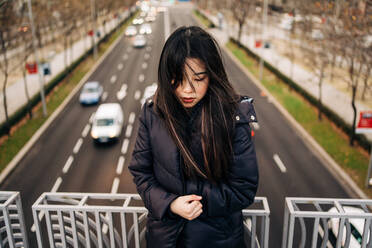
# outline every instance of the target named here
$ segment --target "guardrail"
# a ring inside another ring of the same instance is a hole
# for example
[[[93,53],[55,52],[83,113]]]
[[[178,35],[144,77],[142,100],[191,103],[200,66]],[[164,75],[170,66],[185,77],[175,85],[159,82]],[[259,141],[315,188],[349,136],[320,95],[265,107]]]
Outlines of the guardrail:
[[[146,226],[147,210],[138,194],[68,193],[43,193],[32,206],[32,210],[38,247],[125,247],[144,247]],[[327,247],[372,247],[372,200],[354,199],[308,198],[286,198],[284,216],[282,248]],[[18,192],[8,192],[0,191],[0,243],[0,247],[29,247],[25,227],[20,196]],[[247,209],[243,209],[244,225],[244,236],[247,247],[268,248],[269,239],[270,211],[266,197],[256,197],[254,203]]]
[[[38,246],[39,247],[45,246],[42,231],[46,227],[49,243],[49,247],[84,247],[138,247],[144,246],[145,222],[147,215],[147,211],[143,204],[139,194],[107,194],[85,193],[43,193],[32,207]],[[270,212],[266,197],[256,197],[255,202],[250,209],[243,210],[246,242],[252,245],[248,247],[268,247],[269,223],[269,216]],[[260,235],[260,239],[256,238]]]
[[[0,191],[0,247],[29,247],[28,242],[27,235],[25,231],[25,225],[20,195],[19,192]]]
[[[355,248],[362,247],[372,247],[372,214],[370,211],[372,204],[372,200],[350,199],[303,198],[286,198],[284,217],[283,231],[282,248],[289,247],[295,247],[304,248],[306,243],[308,248],[310,243],[312,248],[319,247],[351,247]],[[294,240],[295,235],[300,239]],[[311,240],[307,242],[306,239]]]

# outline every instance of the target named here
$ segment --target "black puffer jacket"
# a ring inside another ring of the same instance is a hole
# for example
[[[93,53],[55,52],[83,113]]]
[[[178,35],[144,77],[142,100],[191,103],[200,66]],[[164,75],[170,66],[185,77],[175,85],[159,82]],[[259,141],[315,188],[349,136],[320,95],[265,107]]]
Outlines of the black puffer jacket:
[[[253,202],[258,187],[258,171],[255,151],[250,132],[249,122],[256,121],[256,116],[252,105],[244,96],[239,104],[236,116],[235,131],[233,143],[234,154],[233,161],[229,170],[228,183],[213,184],[204,179],[185,180],[180,166],[181,158],[179,151],[168,132],[163,122],[153,109],[153,103],[149,101],[145,103],[139,118],[140,123],[135,147],[129,169],[134,177],[134,181],[148,211],[146,239],[148,248],[183,247],[193,248],[220,247],[229,247],[234,248],[245,247],[243,237],[243,222],[241,210],[247,207]],[[202,196],[203,212],[197,219],[189,221],[171,213],[169,209],[170,203],[180,195],[196,194]]]

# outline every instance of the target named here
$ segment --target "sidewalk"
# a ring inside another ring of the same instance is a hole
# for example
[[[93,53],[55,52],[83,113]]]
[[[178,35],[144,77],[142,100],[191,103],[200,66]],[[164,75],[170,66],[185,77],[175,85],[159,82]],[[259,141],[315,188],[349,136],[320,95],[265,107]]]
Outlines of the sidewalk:
[[[242,44],[258,55],[263,57],[265,61],[266,61],[278,69],[282,73],[292,80],[317,99],[319,95],[318,82],[318,77],[294,63],[292,66],[290,59],[280,55],[274,48],[267,49],[254,47],[255,41],[253,36],[244,34],[244,31],[240,39]],[[322,86],[322,103],[337,114],[349,124],[352,125],[353,117],[353,112],[351,104],[351,96],[337,89],[328,83],[324,82]],[[226,21],[222,26],[222,30],[216,28],[209,30],[220,43],[222,45],[229,41],[229,37],[237,37],[237,27],[230,24],[226,25]],[[370,108],[361,102],[356,102],[357,111],[357,115],[359,118],[359,112],[365,110],[370,110]],[[216,24],[218,23],[217,17],[205,11],[199,9],[201,12]],[[371,143],[372,141],[372,134],[364,134]]]
[[[24,87],[24,81],[21,77],[17,82],[7,87],[6,92],[8,108],[8,113],[10,117],[14,113],[20,108],[27,103],[27,100]],[[67,52],[68,64],[69,65],[75,61],[93,46],[91,37],[88,36],[74,43],[72,47],[69,48]],[[57,75],[65,69],[64,60],[64,51],[57,54],[49,61],[51,70],[51,75],[44,76],[45,82],[45,86]],[[38,74],[33,74],[31,75],[27,75],[27,85],[30,97],[40,93],[39,77]],[[127,18],[130,14],[130,10],[126,10],[125,12],[120,15],[120,19],[115,18],[106,23],[105,28],[107,34],[114,29],[123,19]],[[3,123],[5,120],[5,115],[3,99],[3,93],[1,90],[0,95],[0,123]],[[101,32],[101,37],[98,39],[103,39],[103,34],[105,34],[103,26],[97,27],[97,32]],[[72,52],[73,58],[71,58],[71,48]],[[98,42],[97,36],[95,41]]]

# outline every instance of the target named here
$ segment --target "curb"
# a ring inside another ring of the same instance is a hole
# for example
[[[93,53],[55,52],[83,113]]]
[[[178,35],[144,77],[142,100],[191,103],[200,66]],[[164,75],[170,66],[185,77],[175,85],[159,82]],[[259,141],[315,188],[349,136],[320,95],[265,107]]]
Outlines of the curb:
[[[223,45],[222,45],[220,49],[226,52],[226,53],[234,62],[252,81],[259,89],[265,93],[269,100],[282,114],[289,122],[294,128],[297,133],[302,139],[307,147],[322,161],[324,165],[328,165],[329,166],[324,166],[339,182],[342,188],[349,194],[358,198],[369,199],[369,198],[359,187],[351,178],[341,167],[315,140],[274,97],[261,83],[237,58]],[[205,26],[199,21],[200,20],[193,15],[193,17],[201,27]],[[220,44],[224,43],[218,40],[218,41]]]
[[[81,87],[108,55],[116,46],[122,39],[125,33],[123,32],[117,39],[109,48],[99,59],[80,81],[60,105],[45,122],[36,132],[26,144],[22,148],[17,154],[6,166],[0,175],[0,184],[2,184],[5,179],[16,167],[19,162],[36,142],[39,138],[60,113],[66,106],[70,101],[75,94],[79,91]]]
[[[241,63],[227,48],[223,46],[222,48],[228,55],[239,67],[254,83],[257,87],[267,95],[269,101],[276,107],[295,129],[298,135],[303,139],[306,146],[325,164],[330,166],[325,166],[328,171],[338,180],[341,186],[346,192],[359,198],[370,199],[350,177],[341,167],[315,140],[292,116],[276,99],[260,82],[248,69],[244,67]],[[346,183],[349,187],[345,186]]]

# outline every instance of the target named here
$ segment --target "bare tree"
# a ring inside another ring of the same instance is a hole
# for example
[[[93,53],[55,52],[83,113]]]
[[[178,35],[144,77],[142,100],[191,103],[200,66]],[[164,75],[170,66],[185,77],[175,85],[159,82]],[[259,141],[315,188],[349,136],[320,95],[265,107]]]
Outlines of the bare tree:
[[[352,132],[350,136],[350,145],[353,145],[355,138],[355,132],[357,112],[356,104],[355,103],[364,66],[363,64],[366,60],[363,59],[365,43],[366,30],[372,25],[372,21],[370,17],[360,6],[358,1],[354,0],[354,1],[343,2],[340,8],[340,16],[339,18],[342,23],[343,31],[341,39],[342,43],[341,49],[345,55],[344,58],[347,66],[348,76],[344,78],[345,81],[351,89],[351,104],[353,112]]]
[[[250,0],[232,0],[230,4],[230,8],[232,12],[234,17],[238,23],[238,36],[237,38],[240,43],[243,27],[244,25],[248,16],[250,9],[254,7],[254,1]]]
[[[11,68],[9,61],[8,55],[8,51],[15,48],[12,46],[13,42],[12,41],[16,39],[17,34],[17,30],[16,23],[17,23],[16,16],[14,10],[15,10],[14,1],[2,1],[0,4],[0,70],[4,77],[2,88],[3,98],[3,104],[5,115],[5,131],[9,136],[10,130],[9,117],[8,112],[7,97],[6,90],[8,81],[9,73],[16,68]]]

